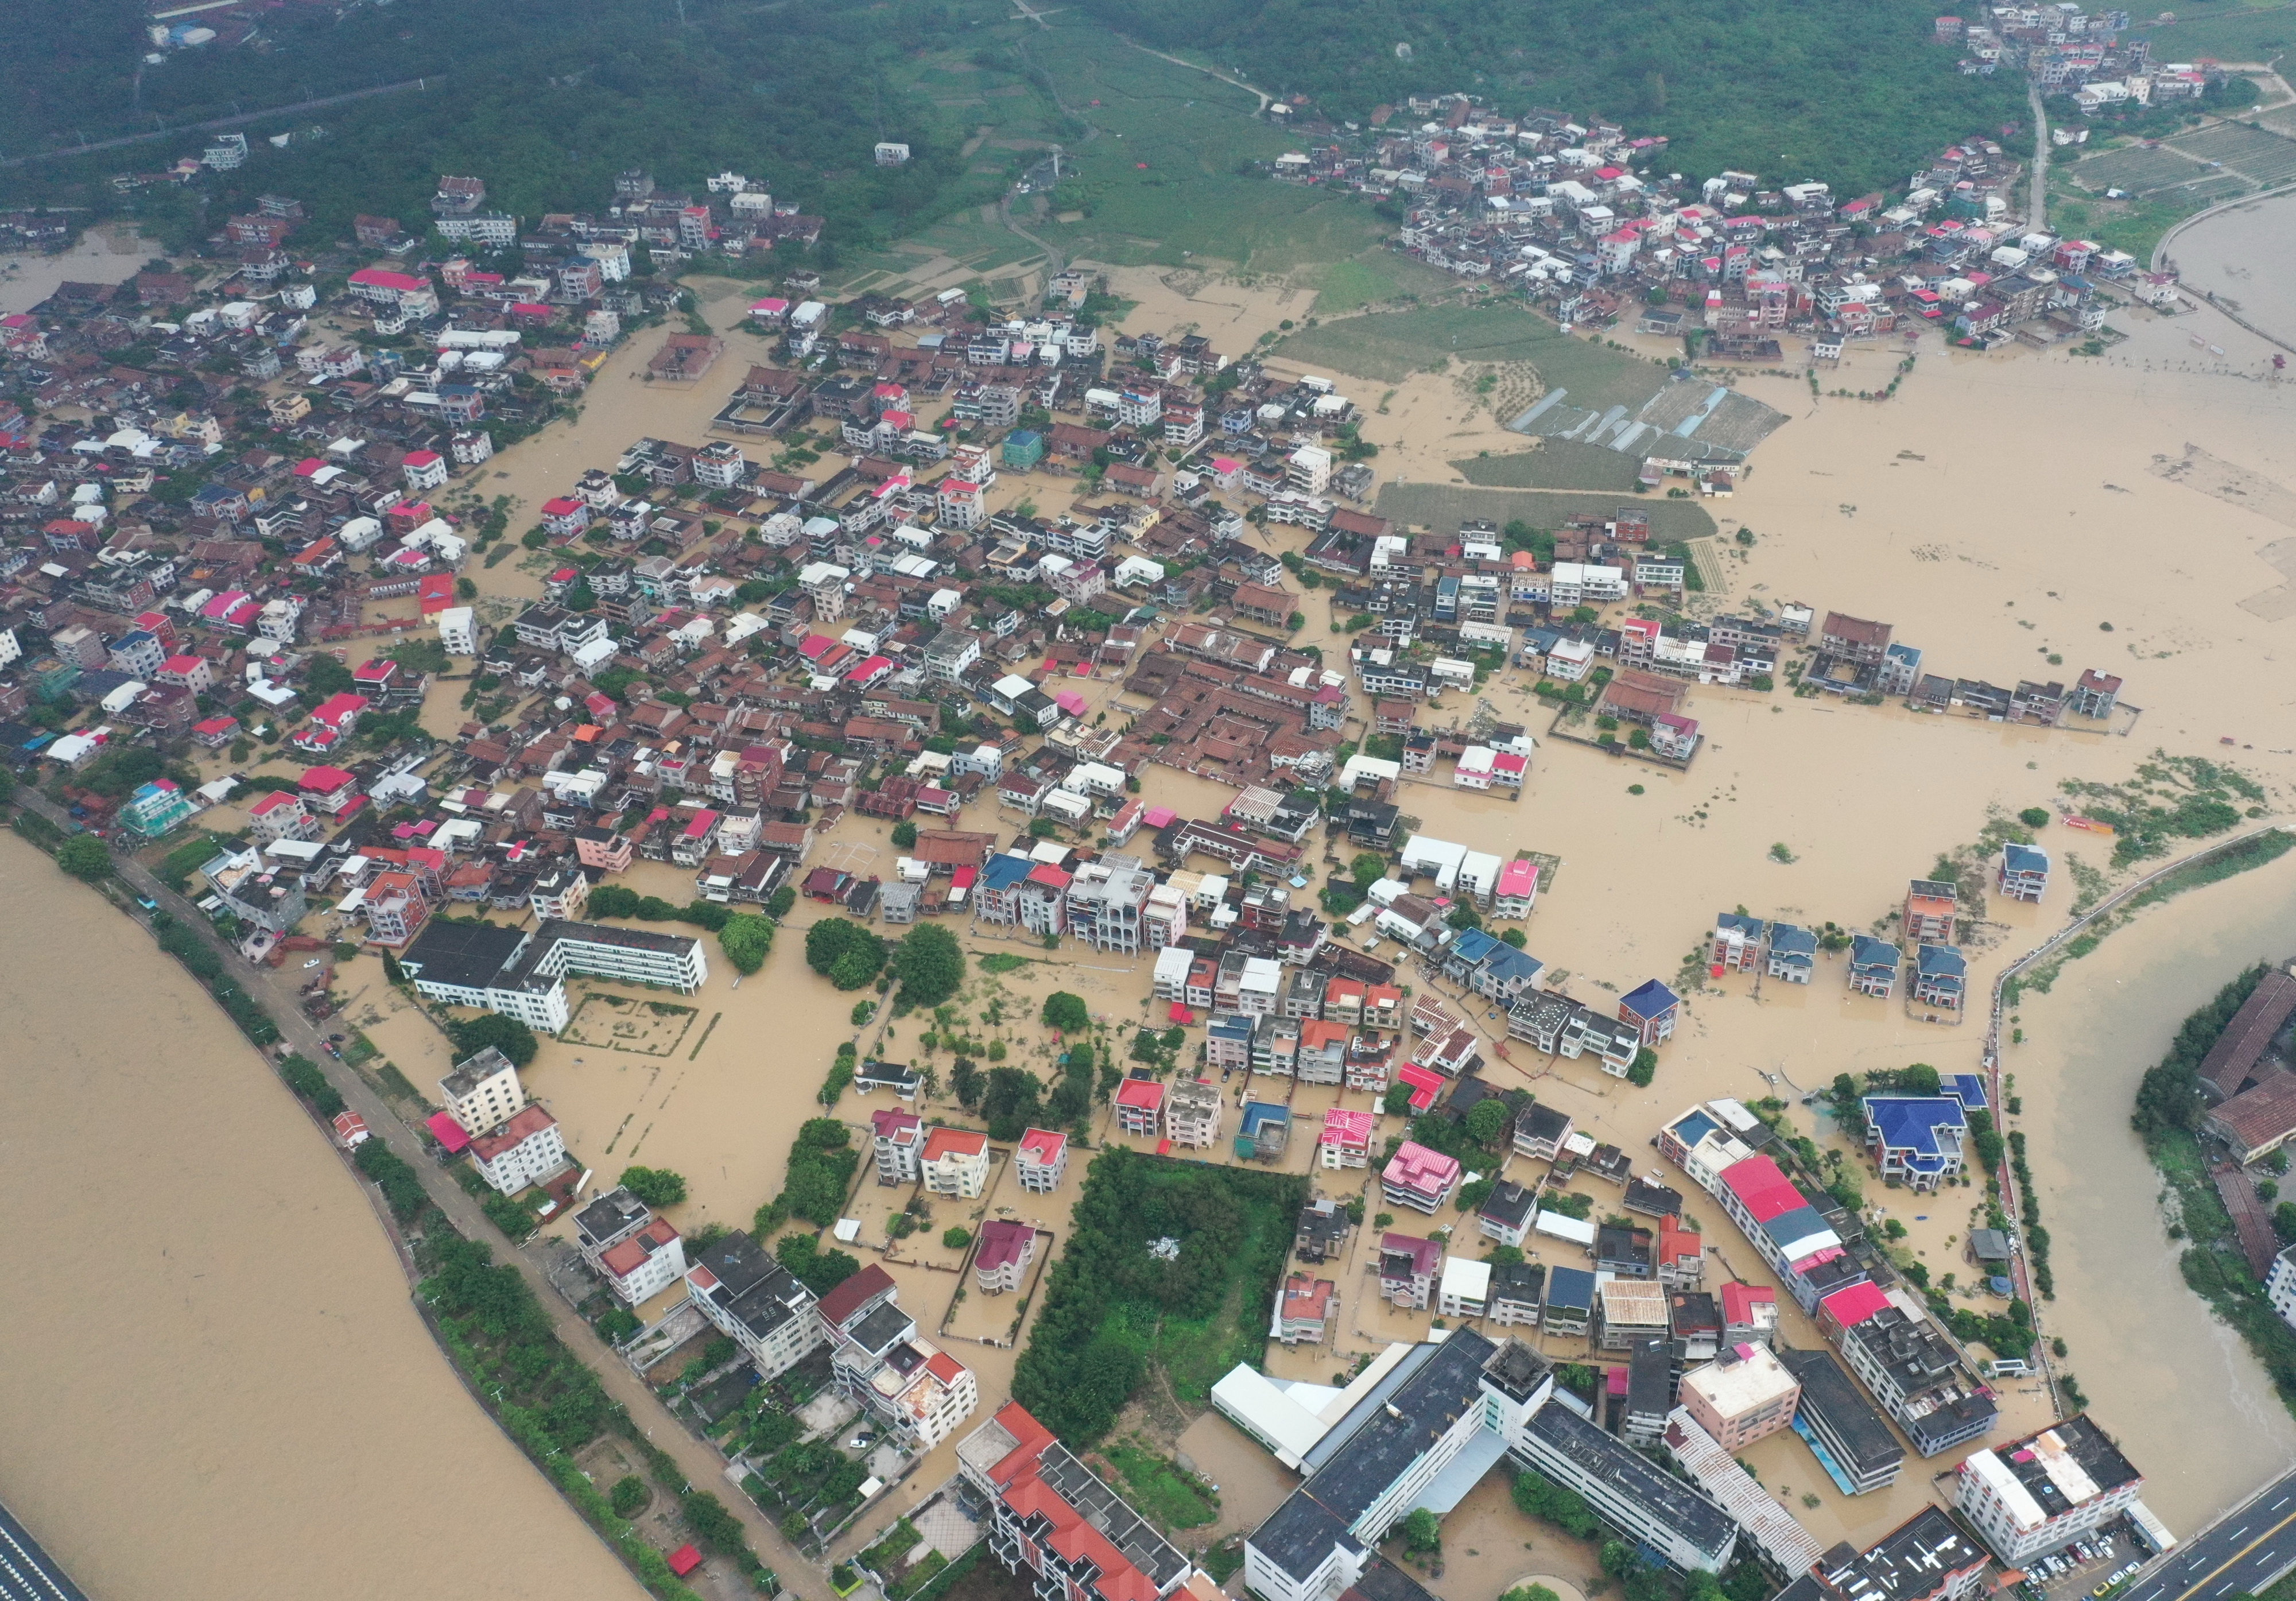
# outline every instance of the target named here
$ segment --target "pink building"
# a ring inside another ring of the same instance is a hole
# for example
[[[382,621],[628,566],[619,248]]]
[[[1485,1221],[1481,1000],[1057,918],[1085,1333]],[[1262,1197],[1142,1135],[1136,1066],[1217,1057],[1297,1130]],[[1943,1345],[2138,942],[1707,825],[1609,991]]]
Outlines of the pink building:
[[[1334,1110],[1325,1114],[1318,1144],[1318,1158],[1324,1168],[1337,1170],[1367,1167],[1374,1119],[1368,1111]]]
[[[991,1219],[982,1223],[974,1263],[976,1280],[985,1293],[1017,1292],[1024,1282],[1037,1247],[1037,1231],[1027,1223],[1008,1219]]]
[[[1458,1186],[1463,1169],[1456,1159],[1406,1139],[1382,1171],[1382,1193],[1389,1202],[1433,1214]]]

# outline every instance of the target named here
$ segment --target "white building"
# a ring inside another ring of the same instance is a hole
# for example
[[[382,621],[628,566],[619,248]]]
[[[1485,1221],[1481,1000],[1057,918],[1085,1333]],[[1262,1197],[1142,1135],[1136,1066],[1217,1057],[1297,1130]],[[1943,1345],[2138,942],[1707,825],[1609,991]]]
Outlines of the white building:
[[[439,1083],[446,1110],[466,1132],[475,1135],[505,1123],[527,1106],[527,1098],[514,1066],[496,1047],[489,1047],[458,1065]]]
[[[473,656],[478,651],[474,609],[467,605],[445,609],[437,614],[436,620],[441,645],[449,655]]]
[[[1975,1451],[1955,1470],[1954,1498],[1958,1509],[2004,1564],[2020,1567],[2116,1520],[2137,1503],[2144,1479],[2102,1430],[2084,1415],[2076,1415],[2024,1439]]]
[[[1057,1189],[1064,1175],[1068,1157],[1066,1135],[1054,1130],[1034,1128],[1026,1130],[1014,1154],[1014,1175],[1025,1192],[1046,1195]]]
[[[681,1236],[667,1219],[658,1218],[600,1253],[599,1268],[611,1293],[626,1305],[634,1307],[644,1303],[683,1279],[686,1266]]]
[[[556,1120],[545,1109],[530,1104],[506,1121],[472,1139],[471,1150],[475,1168],[489,1185],[504,1195],[512,1195],[558,1171],[568,1164],[567,1152]]]
[[[690,1300],[713,1325],[737,1342],[760,1374],[767,1381],[790,1368],[826,1340],[814,1294],[747,1234],[735,1231],[709,1248],[685,1270]]]

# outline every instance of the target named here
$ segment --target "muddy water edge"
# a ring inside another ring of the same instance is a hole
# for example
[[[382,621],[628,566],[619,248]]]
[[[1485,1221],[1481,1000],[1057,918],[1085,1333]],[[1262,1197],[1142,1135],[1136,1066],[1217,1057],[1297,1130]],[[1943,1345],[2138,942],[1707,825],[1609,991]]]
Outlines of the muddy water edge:
[[[622,1566],[469,1399],[412,1305],[392,1245],[351,1175],[199,986],[134,925],[14,835],[0,833],[0,903],[38,913],[1,918],[0,1189],[10,1221],[0,1245],[12,1315],[0,1320],[0,1496],[91,1596],[217,1601],[258,1593],[398,1601],[419,1570],[423,1594],[443,1598],[643,1596]],[[466,1526],[473,1504],[487,1507],[484,1542],[457,1551],[435,1543],[438,1531]]]

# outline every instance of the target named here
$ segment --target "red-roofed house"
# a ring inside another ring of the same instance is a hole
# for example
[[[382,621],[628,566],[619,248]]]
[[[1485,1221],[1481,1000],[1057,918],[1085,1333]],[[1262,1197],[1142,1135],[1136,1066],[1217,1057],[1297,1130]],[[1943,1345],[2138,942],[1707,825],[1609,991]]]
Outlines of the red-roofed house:
[[[992,1420],[970,1434],[958,1447],[960,1470],[994,1510],[988,1548],[1013,1572],[1029,1572],[1036,1595],[1062,1601],[1160,1601],[1186,1585],[1196,1571],[1193,1562],[1158,1534],[1152,1524],[1079,1461],[1019,1403],[1007,1403]],[[1110,1536],[1112,1528],[1124,1539],[1120,1548]]]
[[[1723,1182],[1758,1225],[1807,1205],[1807,1202],[1770,1158],[1755,1155],[1733,1164],[1720,1174]]]
[[[407,455],[402,461],[402,472],[410,490],[422,491],[443,487],[447,482],[448,468],[447,461],[438,453],[428,450],[417,450]]]
[[[541,511],[542,526],[553,537],[570,538],[583,531],[590,522],[590,509],[582,500],[569,497],[557,497],[544,503]]]
[[[684,1277],[685,1263],[681,1236],[667,1219],[656,1218],[643,1229],[605,1250],[598,1260],[610,1290],[627,1306],[637,1306]]]
[[[438,1141],[442,1150],[450,1156],[458,1154],[469,1146],[471,1140],[467,1133],[448,1112],[442,1111],[432,1114],[426,1120],[424,1126]]]
[[[681,1579],[690,1574],[702,1564],[702,1555],[693,1544],[688,1542],[668,1555],[666,1560],[673,1573]]]
[[[309,841],[317,837],[321,826],[298,793],[282,791],[267,793],[248,809],[250,833],[258,842],[268,843],[281,840]]]
[[[1158,1134],[1165,1090],[1162,1083],[1148,1079],[1128,1079],[1119,1086],[1115,1097],[1116,1116],[1120,1131],[1131,1135],[1152,1137]]]
[[[920,1159],[927,1137],[925,1127],[918,1114],[895,1107],[872,1112],[873,1141],[878,1182],[888,1186],[916,1182],[920,1175]]]
[[[1777,1300],[1775,1289],[1734,1281],[1722,1285],[1721,1301],[1725,1326],[1724,1344],[1733,1346],[1744,1343],[1770,1343],[1775,1337],[1777,1325]]]
[[[984,1193],[989,1165],[988,1136],[976,1131],[942,1128],[931,1131],[919,1164],[925,1189],[931,1194],[959,1198],[977,1198]]]
[[[1015,1154],[1015,1175],[1024,1191],[1046,1195],[1057,1189],[1064,1175],[1067,1159],[1067,1137],[1061,1132],[1031,1127],[1025,1131]]]
[[[1839,1344],[1844,1331],[1864,1322],[1891,1305],[1886,1292],[1869,1280],[1845,1287],[1820,1300],[1816,1320],[1829,1340]]]
[[[167,657],[154,677],[154,682],[186,688],[195,694],[204,694],[213,686],[214,680],[211,664],[204,658],[194,654],[179,653]]]
[[[1337,1301],[1335,1282],[1325,1279],[1315,1279],[1304,1275],[1293,1275],[1286,1280],[1282,1294],[1275,1330],[1279,1341],[1287,1345],[1303,1342],[1320,1345]]]
[[[1037,1248],[1037,1232],[1033,1226],[1014,1219],[991,1219],[981,1225],[974,1263],[975,1277],[984,1293],[1016,1293],[1023,1283]]]
[[[241,724],[235,717],[226,714],[204,719],[194,724],[190,732],[194,743],[209,749],[219,749],[232,743],[241,733]]]
[[[321,813],[332,816],[344,815],[356,809],[363,799],[354,775],[341,768],[329,766],[314,766],[305,769],[301,777],[301,794],[306,803]]]
[[[556,1120],[538,1104],[530,1104],[507,1121],[472,1140],[472,1160],[480,1174],[503,1195],[513,1195],[568,1165],[567,1153]]]
[[[1661,1284],[1671,1289],[1696,1289],[1702,1280],[1705,1248],[1702,1235],[1683,1227],[1680,1218],[1670,1216],[1662,1219],[1658,1232],[1657,1276]]]

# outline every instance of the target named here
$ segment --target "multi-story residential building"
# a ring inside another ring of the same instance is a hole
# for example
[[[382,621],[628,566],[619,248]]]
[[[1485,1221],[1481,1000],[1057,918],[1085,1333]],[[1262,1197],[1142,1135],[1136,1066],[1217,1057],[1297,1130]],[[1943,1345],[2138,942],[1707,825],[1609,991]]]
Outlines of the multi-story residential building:
[[[987,1135],[975,1131],[937,1127],[931,1130],[919,1162],[920,1174],[927,1193],[957,1198],[977,1198],[984,1193],[990,1162]]]
[[[1529,1235],[1538,1208],[1538,1189],[1510,1180],[1503,1180],[1496,1185],[1478,1210],[1478,1224],[1480,1234],[1502,1245],[1521,1247]]]
[[[1014,1153],[1014,1176],[1024,1192],[1048,1195],[1059,1187],[1065,1172],[1068,1157],[1067,1137],[1059,1131],[1029,1127],[1024,1133]]]
[[[539,920],[571,920],[578,917],[587,900],[592,883],[578,866],[569,863],[548,870],[535,881],[529,898],[529,907]]]
[[[1011,1573],[1024,1573],[1039,1601],[1163,1601],[1192,1581],[1195,1564],[1063,1446],[1024,1408],[1013,1401],[967,1436],[957,1447],[959,1472],[992,1513],[987,1548]]]
[[[2144,1478],[2092,1419],[2079,1414],[2020,1440],[1975,1451],[1955,1470],[1954,1504],[2005,1565],[2020,1568],[2123,1516],[2138,1500]]]
[[[1538,1263],[1494,1264],[1486,1317],[1502,1327],[1521,1325],[1536,1326],[1540,1321],[1546,1269]]]
[[[1382,1171],[1382,1194],[1388,1202],[1432,1214],[1447,1200],[1461,1180],[1462,1167],[1456,1159],[1406,1139]]]
[[[1152,1078],[1129,1078],[1119,1086],[1114,1100],[1118,1127],[1121,1132],[1139,1137],[1156,1137],[1161,1122],[1166,1087]]]
[[[1903,910],[1903,924],[1907,938],[1917,942],[1949,942],[1953,938],[1957,909],[1957,889],[1950,882],[1915,880],[1910,882]]]
[[[2292,1327],[2296,1327],[2296,1244],[2283,1248],[2275,1257],[2266,1284],[2267,1298],[2276,1312]]]
[[[832,1372],[841,1388],[893,1429],[904,1446],[927,1451],[947,1437],[978,1403],[978,1384],[969,1368],[919,1334],[914,1319],[898,1305],[897,1285],[882,1267],[872,1263],[832,1289],[819,1301],[818,1315],[831,1350]]]
[[[2019,901],[2038,902],[2045,896],[2052,864],[2048,853],[2037,847],[2012,842],[2005,846],[1999,870],[1999,888],[2004,895]]]
[[[974,1271],[977,1283],[984,1293],[1016,1293],[1024,1282],[1037,1246],[1037,1230],[1031,1225],[1014,1219],[991,1219],[981,1223],[974,1260]]]
[[[1649,980],[1620,999],[1618,1017],[1636,1030],[1644,1047],[1654,1047],[1670,1039],[1680,1008],[1680,998],[1661,981]]]
[[[1316,1279],[1303,1274],[1288,1277],[1282,1290],[1275,1322],[1276,1337],[1285,1345],[1323,1343],[1331,1319],[1337,1310],[1336,1284],[1330,1279]]]
[[[1548,1269],[1541,1322],[1549,1332],[1560,1334],[1586,1334],[1592,1327],[1596,1302],[1597,1283],[1593,1273],[1582,1268],[1556,1267]]]
[[[1921,1003],[1958,1012],[1964,1003],[1966,985],[1966,960],[1962,951],[1955,946],[1926,943],[1920,946],[1915,955],[1914,998]]]
[[[1769,923],[1767,932],[1766,972],[1768,976],[1789,983],[1808,984],[1813,979],[1818,947],[1816,932],[1779,920]]]
[[[1886,999],[1893,993],[1902,963],[1901,952],[1896,944],[1863,933],[1852,934],[1849,965],[1849,980],[1851,989],[1858,993]]]
[[[1686,1408],[1677,1407],[1663,1419],[1660,1440],[1681,1471],[1711,1500],[1726,1511],[1759,1550],[1763,1565],[1773,1572],[1807,1573],[1824,1550],[1782,1502],[1743,1469],[1739,1459],[1700,1426]]]
[[[595,1265],[611,1293],[627,1306],[639,1306],[682,1280],[686,1267],[681,1236],[666,1219],[653,1218],[644,1227],[600,1252]]]
[[[1381,1298],[1403,1310],[1423,1310],[1431,1303],[1436,1277],[1443,1260],[1442,1247],[1434,1241],[1390,1231],[1382,1234],[1376,1261]]]
[[[308,907],[300,872],[266,860],[259,851],[250,849],[223,853],[200,869],[202,878],[235,918],[278,936],[288,932],[303,918]]]
[[[1165,1135],[1176,1146],[1187,1149],[1210,1148],[1218,1143],[1223,1121],[1224,1100],[1217,1085],[1201,1080],[1178,1080],[1172,1084],[1164,1108]]]
[[[1550,1162],[1556,1160],[1573,1129],[1573,1121],[1569,1114],[1542,1103],[1535,1103],[1517,1114],[1513,1134],[1513,1148],[1521,1154]]]
[[[736,1230],[712,1245],[687,1268],[690,1299],[714,1326],[736,1342],[765,1380],[780,1375],[824,1342],[826,1337],[813,1293],[749,1235]]]
[[[1375,1120],[1372,1112],[1336,1108],[1325,1113],[1318,1142],[1318,1162],[1323,1168],[1338,1170],[1367,1167]]]
[[[512,1195],[566,1167],[569,1159],[556,1120],[540,1106],[529,1104],[504,1122],[472,1138],[471,1148],[474,1167],[491,1186],[505,1195]]]
[[[1480,1318],[1487,1310],[1492,1268],[1488,1263],[1460,1256],[1447,1256],[1444,1262],[1438,1299],[1438,1310],[1446,1318]]]
[[[1602,1281],[1597,1288],[1600,1319],[1598,1343],[1602,1350],[1631,1351],[1641,1341],[1667,1338],[1670,1328],[1667,1292],[1652,1281],[1613,1278]]]
[[[1846,1542],[1822,1556],[1817,1564],[1781,1591],[1777,1601],[1964,1601],[1983,1590],[1990,1558],[1939,1508],[1929,1505],[1876,1545],[1857,1553]]]
[[[1135,858],[1110,853],[1081,866],[1067,890],[1067,916],[1071,932],[1100,951],[1137,956],[1143,947],[1144,912],[1154,878]]]
[[[1734,1279],[1721,1286],[1720,1300],[1724,1321],[1723,1342],[1734,1346],[1745,1343],[1774,1344],[1777,1326],[1776,1292],[1766,1285],[1752,1285]]]
[[[1792,1424],[1845,1494],[1864,1494],[1895,1483],[1903,1467],[1906,1453],[1880,1410],[1864,1395],[1839,1360],[1829,1351],[1776,1347],[1776,1357],[1802,1388]]]
[[[886,1108],[872,1112],[873,1149],[878,1184],[889,1186],[914,1183],[920,1179],[922,1154],[928,1137],[926,1127],[918,1114],[898,1108]]]
[[[1933,1190],[1959,1174],[1964,1167],[1962,1142],[1968,1125],[1962,1101],[1949,1095],[1931,1097],[1871,1096],[1862,1101],[1867,1125],[1866,1144],[1874,1154],[1882,1178],[1900,1182],[1919,1192]]]
[[[1990,1431],[1999,1413],[1990,1392],[1969,1379],[1958,1353],[1905,1291],[1885,1292],[1867,1281],[1838,1290],[1819,1302],[1816,1319],[1835,1342],[1846,1362],[1924,1457],[1935,1456]]]
[[[1726,1450],[1735,1451],[1791,1424],[1800,1398],[1800,1384],[1766,1345],[1750,1344],[1727,1349],[1713,1361],[1684,1375],[1680,1384],[1680,1403],[1702,1429]]]
[[[439,1083],[445,1109],[466,1132],[475,1135],[506,1122],[526,1106],[527,1099],[514,1065],[497,1047],[488,1047],[460,1063]]]

